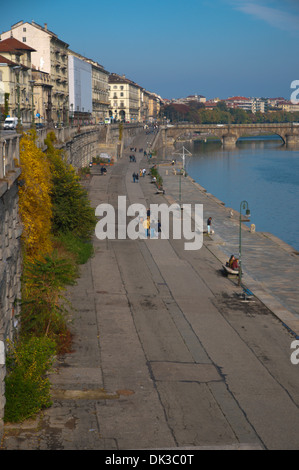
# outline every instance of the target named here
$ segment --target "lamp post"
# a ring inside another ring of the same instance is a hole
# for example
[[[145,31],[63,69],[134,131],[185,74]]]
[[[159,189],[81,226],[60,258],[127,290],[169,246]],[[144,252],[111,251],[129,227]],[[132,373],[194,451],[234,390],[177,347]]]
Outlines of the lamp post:
[[[241,225],[242,209],[246,210],[246,216],[249,217],[251,216],[250,211],[248,207],[248,202],[245,200],[240,203],[240,207],[239,226],[239,274],[238,285],[241,285],[242,277],[242,259],[241,261],[242,255],[242,240]]]
[[[21,122],[20,103],[20,86],[19,77],[20,69],[22,68],[21,65],[17,65],[19,66],[14,66],[13,69],[14,69],[16,73],[17,83],[17,97],[18,111],[17,115],[18,119],[17,129],[20,133],[21,126]]]
[[[35,124],[34,109],[34,86],[35,80],[29,80],[30,86],[31,84],[32,94],[32,109],[31,124],[33,130],[35,128]]]
[[[181,201],[181,179],[182,173],[185,177],[185,151],[190,157],[192,154],[183,146],[182,148],[183,152],[182,154],[180,153],[177,154],[182,157],[182,159],[183,167],[181,171],[180,169],[179,186],[179,204],[182,210]]]

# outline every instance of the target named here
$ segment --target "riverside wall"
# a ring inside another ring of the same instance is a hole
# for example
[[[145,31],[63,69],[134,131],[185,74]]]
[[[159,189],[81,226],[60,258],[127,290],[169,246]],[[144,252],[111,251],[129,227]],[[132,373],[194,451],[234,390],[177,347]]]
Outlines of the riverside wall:
[[[19,312],[19,307],[16,301],[20,298],[21,288],[21,272],[22,268],[21,247],[20,239],[22,231],[22,227],[20,222],[18,206],[18,179],[21,172],[18,166],[19,162],[19,135],[12,135],[0,140],[0,438],[2,433],[5,402],[5,385],[6,368],[5,353],[7,340],[12,340],[17,326],[17,320]]]

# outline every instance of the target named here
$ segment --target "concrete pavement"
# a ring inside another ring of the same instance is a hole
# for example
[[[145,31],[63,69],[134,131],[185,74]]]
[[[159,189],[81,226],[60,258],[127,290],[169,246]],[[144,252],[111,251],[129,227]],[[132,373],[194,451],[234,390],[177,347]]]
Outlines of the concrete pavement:
[[[186,178],[182,184],[182,193],[189,203],[203,201],[205,214],[213,215],[215,236],[204,238],[204,245],[198,252],[184,251],[182,240],[94,240],[95,256],[82,268],[79,283],[68,291],[75,309],[72,328],[74,332],[74,351],[61,359],[51,377],[53,398],[53,406],[37,418],[18,426],[6,425],[2,448],[7,449],[84,449],[109,451],[139,449],[171,449],[175,450],[228,449],[298,449],[299,403],[299,368],[290,362],[290,345],[294,337],[267,305],[257,297],[251,302],[243,302],[238,295],[241,289],[221,274],[221,263],[233,251],[225,237],[225,230],[234,230],[235,219],[230,219],[225,208]],[[94,174],[89,184],[89,194],[94,207],[103,202],[116,205],[118,195],[127,195],[129,203],[138,202],[148,207],[150,203],[177,200],[178,180],[163,166],[166,196],[156,194],[148,176],[133,184],[131,174],[145,164],[142,153],[138,153],[136,163],[129,163],[128,153],[104,176]],[[248,234],[244,228],[244,252],[249,250],[254,235],[254,244],[260,252],[258,234]],[[296,321],[296,301],[292,301],[286,312]],[[268,286],[252,277],[259,289],[268,294]],[[139,136],[134,145],[138,148],[144,146],[146,136]],[[276,248],[271,256],[280,256],[280,248]],[[281,303],[274,292],[270,300]],[[244,269],[248,261],[244,257]]]
[[[299,336],[299,292],[298,288],[299,272],[299,253],[292,247],[271,234],[256,231],[252,233],[249,226],[242,222],[242,264],[244,273],[243,282],[283,323],[293,331],[295,336]],[[212,215],[214,234],[206,238],[205,245],[219,260],[223,264],[228,260],[231,254],[239,255],[239,213],[227,207],[219,200],[207,191],[190,177],[181,177],[181,203],[203,204],[204,212],[204,221]],[[163,164],[158,168],[164,180],[164,185],[170,203],[179,201],[179,176],[174,176],[172,166]]]

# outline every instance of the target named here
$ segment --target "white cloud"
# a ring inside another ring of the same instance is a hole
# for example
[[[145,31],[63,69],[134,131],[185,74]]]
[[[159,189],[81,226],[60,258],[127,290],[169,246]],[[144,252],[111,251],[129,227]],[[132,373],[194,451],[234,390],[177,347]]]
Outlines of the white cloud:
[[[277,8],[264,5],[261,5],[261,0],[259,3],[251,2],[238,1],[233,3],[236,9],[252,16],[258,19],[266,22],[272,26],[286,31],[299,32],[299,14],[298,5],[291,1],[285,2],[289,5],[285,5],[285,9]]]

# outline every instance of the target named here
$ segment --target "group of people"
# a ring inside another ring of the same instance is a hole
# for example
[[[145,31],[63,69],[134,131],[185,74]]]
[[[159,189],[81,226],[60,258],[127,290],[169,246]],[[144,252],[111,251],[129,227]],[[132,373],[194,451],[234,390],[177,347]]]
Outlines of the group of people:
[[[138,172],[136,172],[134,171],[132,175],[133,181],[134,183],[139,181],[139,176]]]
[[[134,183],[139,181],[139,176],[142,177],[144,177],[146,174],[146,169],[144,168],[139,170],[139,173],[134,171],[132,175],[133,181]]]
[[[233,270],[239,270],[239,259],[237,258],[232,254],[230,257],[229,261],[226,264],[226,266]]]
[[[161,232],[161,224],[159,221],[155,220],[151,220],[150,215],[150,209],[148,209],[147,212],[146,218],[141,218],[140,222],[142,223],[145,232],[144,233],[146,238],[158,238],[158,232]]]

